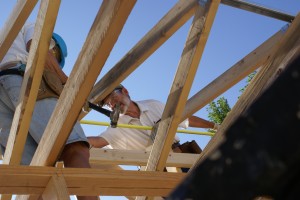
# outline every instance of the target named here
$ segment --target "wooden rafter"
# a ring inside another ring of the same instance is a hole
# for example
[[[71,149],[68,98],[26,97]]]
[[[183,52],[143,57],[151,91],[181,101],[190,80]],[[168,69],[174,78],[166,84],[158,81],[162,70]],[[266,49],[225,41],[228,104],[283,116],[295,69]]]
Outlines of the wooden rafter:
[[[295,17],[289,14],[278,11],[271,9],[258,5],[248,2],[241,0],[221,0],[221,3],[234,7],[252,12],[266,16],[281,20],[289,22],[291,22],[294,18]]]
[[[194,95],[187,101],[185,109],[182,116],[182,120],[183,120],[189,117],[213,100],[236,84],[252,72],[263,65],[267,60],[271,53],[270,52],[283,36],[285,32],[285,27],[276,33],[271,37],[254,50],[244,57],[222,74]]]
[[[125,1],[119,0],[104,0],[97,16],[96,17],[90,32],[76,63],[63,90],[59,100],[46,128],[40,143],[32,160],[31,165],[46,165],[50,166],[54,164],[66,141],[73,126],[76,121],[79,114],[106,60],[118,37],[136,1],[132,0]]]
[[[38,0],[18,0],[16,4],[5,24],[3,28],[4,32],[1,32],[0,39],[0,61],[1,61],[7,52],[14,40],[32,11],[36,4]]]

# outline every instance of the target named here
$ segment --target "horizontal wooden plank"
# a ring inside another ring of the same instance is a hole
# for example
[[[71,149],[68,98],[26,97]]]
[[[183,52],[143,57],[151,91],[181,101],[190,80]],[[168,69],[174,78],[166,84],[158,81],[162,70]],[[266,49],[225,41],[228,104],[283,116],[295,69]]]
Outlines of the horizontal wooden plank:
[[[64,177],[70,195],[82,195],[135,196],[141,195],[154,196],[165,196],[185,177],[185,173],[152,172],[138,171],[88,169],[84,168],[60,168],[36,166],[18,166],[0,165],[0,194],[42,194],[49,181],[53,175],[62,176]]]
[[[129,165],[142,166],[146,166],[150,153],[150,151],[127,150],[107,149],[100,149],[92,148],[90,151],[90,163],[93,165],[97,164],[104,165],[102,164],[111,165]],[[199,154],[176,153],[169,153],[166,165],[168,167],[190,167],[198,160],[199,156]]]

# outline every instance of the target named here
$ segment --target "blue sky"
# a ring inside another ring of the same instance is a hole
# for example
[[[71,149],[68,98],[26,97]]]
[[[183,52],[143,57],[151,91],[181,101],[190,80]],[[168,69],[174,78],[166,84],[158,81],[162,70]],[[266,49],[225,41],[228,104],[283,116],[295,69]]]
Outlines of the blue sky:
[[[194,81],[191,89],[189,98],[209,83],[279,30],[288,23],[282,21],[224,5],[221,4],[218,11],[209,37]],[[191,22],[191,19],[180,29],[160,48],[151,56],[122,83],[128,89],[133,100],[156,99],[166,102],[176,71]],[[98,0],[62,0],[55,28],[55,32],[59,33],[66,41],[68,48],[68,55],[64,69],[66,74],[70,73],[100,6],[102,1]],[[174,0],[138,0],[124,27],[122,32],[105,65],[99,76],[99,79],[125,55],[167,12],[178,1]],[[300,0],[257,0],[251,2],[273,9],[295,15],[300,11]],[[0,2],[0,28],[4,24],[17,0],[4,0]],[[222,95],[227,99],[232,107],[240,94],[239,90],[247,83],[243,80]],[[182,142],[193,139],[197,141],[203,149],[211,137],[203,136],[182,134],[178,134]],[[87,136],[97,135],[103,131],[106,127],[86,125],[82,125]],[[99,113],[92,111],[84,119],[88,120],[103,121],[108,122],[108,118]],[[205,107],[196,113],[196,115],[206,119],[208,114]],[[35,9],[28,21],[35,21],[39,5],[38,3]],[[101,199],[123,199],[120,197],[104,197]],[[207,131],[200,129],[196,129],[200,131]]]

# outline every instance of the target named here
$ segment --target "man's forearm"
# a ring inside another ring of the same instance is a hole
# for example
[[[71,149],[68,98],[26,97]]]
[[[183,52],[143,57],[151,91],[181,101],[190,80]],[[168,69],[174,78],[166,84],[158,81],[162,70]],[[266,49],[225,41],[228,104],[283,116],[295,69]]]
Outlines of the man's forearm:
[[[196,116],[191,116],[189,119],[189,126],[192,127],[205,128],[209,128],[213,129],[215,127],[215,123],[213,122],[208,121],[204,119],[200,118]]]

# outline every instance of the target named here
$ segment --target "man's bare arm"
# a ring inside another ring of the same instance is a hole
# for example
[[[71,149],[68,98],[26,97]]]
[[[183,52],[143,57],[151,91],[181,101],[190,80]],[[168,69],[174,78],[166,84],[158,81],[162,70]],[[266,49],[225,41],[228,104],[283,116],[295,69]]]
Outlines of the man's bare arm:
[[[103,138],[98,136],[89,136],[91,137],[87,137],[87,138],[89,142],[91,147],[100,148],[104,147],[110,144]]]
[[[189,119],[189,125],[190,127],[205,128],[216,129],[217,127],[217,125],[213,122],[208,121],[204,119],[200,118],[196,116],[191,116]]]

